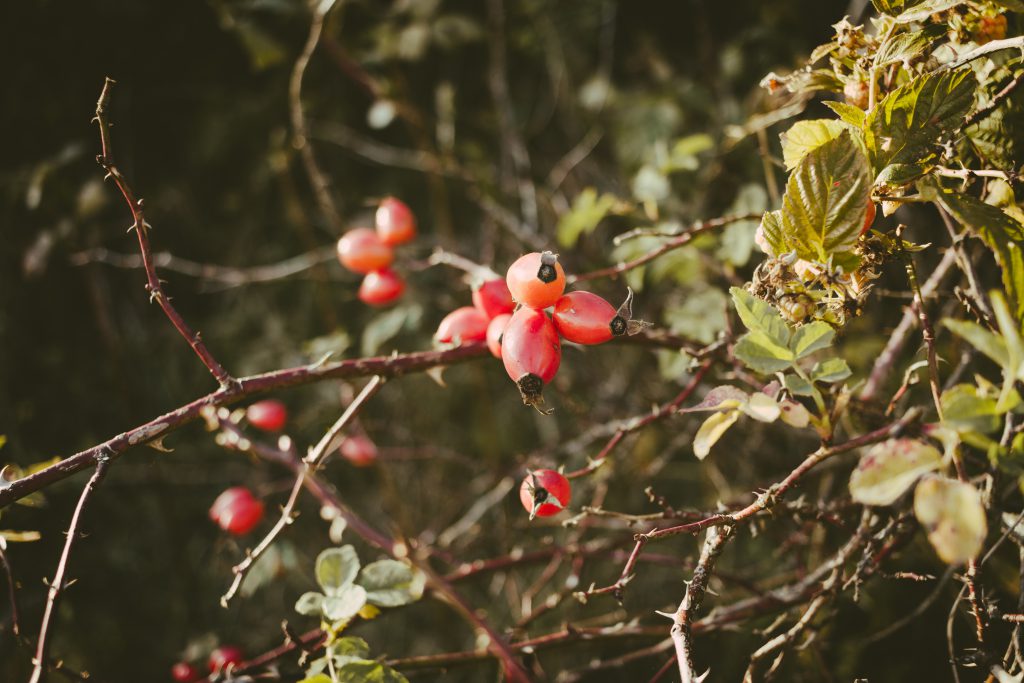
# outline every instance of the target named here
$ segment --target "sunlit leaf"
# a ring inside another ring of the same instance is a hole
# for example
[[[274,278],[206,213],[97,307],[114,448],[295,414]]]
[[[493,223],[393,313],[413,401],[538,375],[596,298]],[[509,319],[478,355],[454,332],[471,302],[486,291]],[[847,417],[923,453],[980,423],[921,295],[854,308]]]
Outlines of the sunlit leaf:
[[[714,413],[702,424],[694,438],[693,447],[696,457],[702,460],[707,457],[711,448],[739,418],[740,414],[738,410]]]
[[[914,506],[915,515],[927,532],[929,540],[942,560],[950,565],[962,564],[976,557],[982,549],[987,532],[987,525],[985,511],[979,491],[970,484],[938,476],[932,476],[922,480],[915,489]]]
[[[934,447],[918,440],[903,438],[889,440],[872,446],[865,451],[850,478],[849,489],[854,500],[863,504],[880,506],[892,504],[922,476],[942,466],[942,454]]]

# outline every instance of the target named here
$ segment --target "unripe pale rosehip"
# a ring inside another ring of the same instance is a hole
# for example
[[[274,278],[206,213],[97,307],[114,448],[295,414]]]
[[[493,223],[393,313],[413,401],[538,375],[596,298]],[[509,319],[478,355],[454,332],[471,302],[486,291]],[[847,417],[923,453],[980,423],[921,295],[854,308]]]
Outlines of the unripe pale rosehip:
[[[192,665],[186,662],[182,661],[174,664],[171,670],[171,679],[177,683],[194,683],[200,679],[200,672]]]
[[[557,471],[545,469],[529,472],[519,488],[520,500],[525,509],[529,512],[531,521],[536,516],[545,517],[552,516],[559,513],[569,504],[571,496],[571,486],[569,480]]]
[[[463,343],[471,341],[481,341],[485,340],[489,321],[485,315],[476,308],[469,306],[465,306],[457,309],[448,314],[441,322],[434,337],[440,343],[450,343],[458,339]]]
[[[871,227],[876,217],[876,207],[873,201],[869,200],[866,211],[864,223],[860,235],[866,234]]]
[[[412,240],[416,234],[416,220],[410,208],[402,201],[393,197],[387,197],[381,201],[375,215],[375,224],[377,233],[384,244],[392,246],[398,245]]]
[[[543,403],[542,389],[556,375],[561,359],[561,346],[555,326],[542,310],[526,307],[522,307],[513,314],[506,327],[501,342],[502,359],[507,373],[520,390],[524,403],[535,407]]]
[[[533,308],[542,309],[553,305],[563,293],[565,285],[564,271],[555,254],[547,251],[541,253],[533,252],[520,257],[508,269],[506,280],[509,291],[516,302]]]
[[[346,268],[354,272],[364,274],[387,267],[393,262],[394,256],[392,248],[383,242],[376,232],[367,228],[356,228],[346,233],[339,240],[337,246],[337,253],[340,263]]]
[[[488,325],[486,337],[486,342],[491,353],[498,359],[502,359],[502,337],[507,326],[513,314],[507,313],[496,316],[492,319]]]
[[[633,294],[631,288],[624,303],[617,309],[602,297],[586,291],[575,291],[563,296],[556,302],[552,318],[558,332],[564,339],[576,343],[588,345],[604,343],[616,336],[637,333],[645,323],[631,320]]]
[[[209,511],[209,516],[220,528],[234,535],[244,535],[256,527],[262,519],[264,511],[264,504],[258,499],[246,487],[232,487],[221,493],[212,505]]]
[[[357,467],[365,467],[374,463],[377,458],[378,454],[377,448],[372,440],[365,436],[356,434],[346,437],[342,442],[340,446],[340,453],[344,458]]]
[[[372,306],[386,306],[398,300],[405,291],[405,284],[401,277],[390,268],[384,268],[368,273],[364,278],[358,291],[358,298],[365,303]]]
[[[272,432],[280,432],[284,427],[287,420],[287,409],[282,402],[271,399],[267,399],[252,404],[246,410],[246,417],[252,426],[263,431]]]
[[[234,665],[236,666],[244,661],[244,655],[239,647],[228,645],[219,647],[211,652],[208,663],[210,672],[217,672],[226,670],[229,665]]]
[[[505,280],[500,278],[485,281],[473,289],[472,298],[475,307],[491,319],[503,314],[510,314],[516,306]]]

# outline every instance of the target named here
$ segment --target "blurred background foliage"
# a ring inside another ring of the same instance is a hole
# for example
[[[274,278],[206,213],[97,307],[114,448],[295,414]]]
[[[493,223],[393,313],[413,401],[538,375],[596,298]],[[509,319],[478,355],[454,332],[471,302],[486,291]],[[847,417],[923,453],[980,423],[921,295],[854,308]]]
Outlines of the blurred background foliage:
[[[503,270],[517,254],[539,245],[557,245],[568,270],[580,273],[650,249],[645,239],[613,246],[611,237],[624,230],[765,209],[770,202],[759,143],[777,150],[777,130],[752,132],[751,117],[777,106],[757,84],[768,71],[791,71],[851,8],[844,0],[606,1],[343,0],[333,9],[305,76],[303,98],[312,144],[347,227],[366,222],[376,198],[396,194],[416,210],[422,235],[399,257],[411,286],[401,305],[381,313],[355,299],[357,283],[330,255],[339,231],[321,213],[292,140],[287,85],[309,29],[310,10],[298,0],[194,0],[127,2],[33,0],[0,8],[0,47],[5,73],[0,304],[0,461],[28,465],[88,447],[209,391],[212,380],[143,291],[143,273],[82,257],[87,249],[134,254],[126,210],[93,161],[99,145],[90,117],[105,75],[117,79],[112,109],[115,157],[148,205],[154,249],[193,262],[248,269],[312,252],[323,264],[286,280],[237,286],[163,269],[176,305],[231,373],[244,375],[307,362],[331,350],[339,357],[427,348],[439,318],[470,299],[458,272],[424,264],[438,245]],[[169,437],[170,454],[139,448],[117,462],[95,499],[71,568],[77,582],[62,602],[52,652],[103,681],[160,681],[181,655],[203,656],[217,642],[238,643],[251,655],[280,643],[282,618],[303,630],[316,625],[292,612],[296,596],[313,587],[312,559],[331,542],[315,507],[304,500],[300,518],[246,584],[249,595],[223,610],[217,603],[245,546],[218,533],[205,514],[212,499],[227,486],[249,484],[272,505],[283,501],[291,482],[282,472],[219,449],[199,425]],[[366,407],[361,424],[384,453],[378,466],[361,470],[335,459],[328,474],[352,506],[378,526],[432,542],[478,498],[529,463],[579,467],[603,445],[601,426],[672,398],[686,380],[687,359],[675,353],[614,345],[570,350],[548,399],[556,414],[545,418],[524,407],[498,363],[481,361],[445,371],[446,389],[423,375],[392,382]],[[649,513],[646,484],[680,507],[706,508],[744,495],[815,447],[814,439],[754,423],[727,434],[714,457],[698,465],[689,446],[696,423],[677,419],[633,437],[597,475],[576,488],[574,507],[601,495],[609,509]],[[856,639],[912,611],[931,587],[883,584],[843,611],[784,679],[900,681],[946,679],[944,614],[876,643]],[[726,288],[749,277],[755,222],[738,223],[631,274],[638,316],[705,343],[726,327]],[[49,489],[44,506],[5,509],[2,527],[40,530],[43,540],[11,549],[24,622],[34,634],[65,528],[83,480],[80,476]],[[471,648],[473,635],[441,604],[426,600],[358,628],[377,654],[400,656]],[[652,611],[678,603],[684,574],[672,563],[644,565],[622,608],[598,599],[585,606],[571,600],[516,634],[541,635],[571,623],[610,623],[635,615],[653,624]],[[455,556],[474,560],[566,541],[577,533],[552,523],[530,523],[510,494],[462,538],[441,538]],[[801,575],[807,557],[785,550],[788,535],[833,533],[787,522],[779,532],[730,548],[721,568],[750,582]],[[325,383],[283,392],[296,441],[309,444],[333,421],[349,388]],[[544,568],[533,566],[460,586],[501,630],[514,626],[523,593]],[[843,352],[857,372],[869,364],[904,302],[880,299]],[[759,637],[747,631],[710,636],[698,648],[721,681],[738,677]],[[549,674],[646,645],[632,641],[568,646],[540,658]],[[9,606],[0,600],[0,679],[24,680],[30,659],[10,635]],[[589,561],[581,582],[605,584],[617,577],[623,558]],[[603,680],[647,680],[661,661],[644,660]],[[668,540],[653,551],[682,559],[695,556],[695,539]],[[448,673],[443,680],[493,680],[491,664]],[[595,290],[615,301],[624,295],[622,282],[598,281]]]

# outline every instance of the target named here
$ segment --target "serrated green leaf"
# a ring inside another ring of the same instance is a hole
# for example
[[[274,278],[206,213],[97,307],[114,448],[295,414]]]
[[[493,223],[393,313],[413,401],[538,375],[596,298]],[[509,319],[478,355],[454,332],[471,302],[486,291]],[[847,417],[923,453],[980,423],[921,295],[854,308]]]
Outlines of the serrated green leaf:
[[[784,251],[795,251],[798,257],[813,261],[827,262],[830,255],[849,253],[855,245],[862,229],[870,191],[870,180],[866,160],[848,132],[844,131],[836,138],[811,151],[801,161],[788,180],[780,218],[782,237],[787,247]]]
[[[846,361],[841,358],[831,358],[815,364],[810,373],[811,380],[816,382],[833,383],[841,381],[849,377],[852,373]]]
[[[781,209],[764,213],[759,228],[768,245],[771,255],[776,256],[783,254],[789,250],[789,246],[786,239]]]
[[[360,561],[353,546],[346,545],[338,548],[329,548],[321,552],[316,561],[315,573],[317,582],[327,595],[331,595],[343,590],[354,582],[360,568]]]
[[[975,124],[964,130],[982,158],[997,168],[1011,173],[1016,171],[1024,160],[1024,92],[1016,88],[1007,97],[1004,93],[998,106]],[[978,92],[977,108],[983,108],[991,104],[996,96],[1020,76],[1020,64],[1005,64],[993,71],[984,81]]]
[[[888,165],[879,172],[874,181],[874,185],[885,185],[893,187],[900,187],[915,181],[927,173],[930,167],[925,164],[910,164],[899,163]]]
[[[842,122],[830,119],[801,120],[794,124],[780,136],[785,166],[789,170],[795,168],[808,153],[839,136],[846,128]]]
[[[920,441],[905,438],[888,440],[872,446],[865,451],[850,478],[849,489],[854,500],[862,504],[880,506],[892,504],[922,476],[940,468],[942,464],[942,455],[936,448]]]
[[[367,565],[360,574],[359,584],[366,589],[368,602],[381,607],[395,607],[412,603],[422,597],[425,584],[425,577],[421,572],[417,572],[404,563],[395,560],[385,559]]]
[[[874,64],[876,68],[884,66],[894,62],[910,61],[927,50],[932,49],[936,46],[936,42],[946,34],[947,26],[943,24],[929,24],[920,30],[911,32],[898,33],[885,40],[876,52]]]
[[[606,193],[599,196],[595,188],[587,187],[574,200],[572,208],[560,218],[556,231],[558,243],[563,247],[569,247],[576,244],[581,235],[591,233],[598,225],[611,211],[618,201],[614,195]]]
[[[977,82],[972,70],[966,68],[925,74],[887,94],[868,116],[865,126],[865,140],[873,169],[880,170],[891,164],[912,164],[927,160],[935,155],[935,146],[942,134],[957,128],[974,103],[974,92]]]
[[[895,19],[897,23],[909,23],[925,21],[931,17],[931,15],[950,9],[959,5],[964,4],[965,0],[925,0],[921,2],[907,3],[908,9],[898,15]]]
[[[754,331],[746,334],[740,338],[734,348],[735,356],[752,369],[760,373],[769,374],[787,369],[791,366],[795,359],[792,352],[786,347],[779,345],[765,333],[758,331]]]
[[[754,296],[744,289],[739,287],[731,287],[730,292],[739,317],[748,330],[761,333],[769,339],[774,346],[788,347],[791,337],[791,329],[781,316],[777,308]]]
[[[694,437],[693,447],[696,457],[701,460],[707,457],[711,448],[739,418],[740,414],[738,410],[714,413],[705,420]]]
[[[922,480],[915,489],[914,506],[915,515],[927,532],[929,540],[942,560],[951,565],[963,564],[976,557],[982,549],[987,532],[986,516],[980,493],[971,484],[933,475]]]
[[[815,321],[797,328],[791,339],[790,347],[796,359],[801,359],[819,350],[829,347],[834,339],[835,331],[830,325],[821,321]]]
[[[841,120],[849,124],[858,129],[862,129],[866,120],[866,112],[857,106],[842,102],[829,100],[823,103],[839,116]]]

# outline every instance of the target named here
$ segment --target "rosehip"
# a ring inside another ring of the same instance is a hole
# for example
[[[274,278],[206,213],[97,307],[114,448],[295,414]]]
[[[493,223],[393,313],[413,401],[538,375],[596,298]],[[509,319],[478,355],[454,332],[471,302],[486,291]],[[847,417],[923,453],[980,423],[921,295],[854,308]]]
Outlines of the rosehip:
[[[375,224],[377,233],[384,244],[393,246],[407,242],[413,239],[416,233],[416,222],[413,213],[405,203],[395,197],[387,197],[381,201],[375,215]]]
[[[486,337],[487,329],[489,321],[486,316],[474,307],[467,306],[458,308],[447,315],[441,322],[434,337],[438,342],[449,343],[458,339],[462,342],[477,341],[483,341]]]
[[[613,338],[627,333],[634,334],[640,330],[645,323],[631,320],[633,292],[630,288],[624,303],[617,309],[600,296],[586,291],[575,291],[563,296],[556,302],[552,319],[559,334],[568,341],[586,345],[603,343]]]
[[[492,319],[488,325],[486,339],[489,350],[498,359],[502,359],[502,337],[507,326],[512,317],[512,314],[507,313],[499,315]]]
[[[246,487],[233,487],[222,492],[214,502],[209,511],[210,518],[224,530],[234,535],[244,535],[257,526],[262,519],[264,511],[264,504],[258,499]]]
[[[517,384],[525,404],[535,407],[543,403],[542,388],[556,375],[561,359],[561,347],[555,326],[543,311],[524,306],[514,313],[508,323],[502,336],[501,349],[504,366],[511,379]]]
[[[516,306],[505,279],[492,279],[484,282],[474,289],[472,293],[472,300],[477,309],[486,315],[488,319],[493,319],[499,315],[512,313]]]
[[[246,417],[252,426],[263,431],[274,432],[280,431],[284,428],[287,418],[287,409],[280,401],[269,399],[256,402],[249,406],[246,411]]]
[[[360,467],[370,466],[377,458],[378,453],[374,442],[366,436],[358,435],[352,435],[344,439],[340,446],[340,452],[343,457],[354,465]]]
[[[521,503],[530,514],[530,520],[537,516],[544,517],[556,515],[568,505],[571,495],[571,486],[569,480],[558,472],[548,469],[541,469],[529,473],[522,483],[519,491]]]
[[[171,678],[178,683],[193,683],[200,678],[200,673],[196,668],[187,662],[182,661],[174,664],[171,670]]]
[[[387,267],[392,263],[394,256],[392,248],[383,242],[376,232],[367,228],[354,228],[338,239],[337,252],[339,260],[344,267],[354,272],[364,274]]]
[[[401,297],[405,289],[405,284],[399,275],[389,268],[384,268],[370,272],[364,277],[358,292],[359,299],[370,306],[385,306],[391,304]]]
[[[565,276],[562,266],[558,263],[556,255],[548,251],[541,253],[534,252],[524,255],[514,262],[508,270],[506,280],[513,299],[517,302],[530,307],[541,309],[552,306],[563,293],[565,285]]]
[[[876,216],[876,208],[874,202],[869,199],[866,211],[864,223],[860,234],[862,235],[866,234],[872,225]]]
[[[238,665],[244,661],[244,656],[241,650],[236,646],[225,645],[213,650],[210,655],[208,664],[210,672],[217,672],[225,670],[230,665]]]

